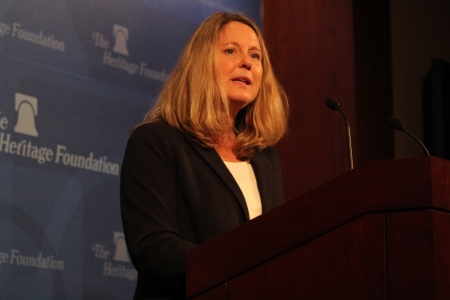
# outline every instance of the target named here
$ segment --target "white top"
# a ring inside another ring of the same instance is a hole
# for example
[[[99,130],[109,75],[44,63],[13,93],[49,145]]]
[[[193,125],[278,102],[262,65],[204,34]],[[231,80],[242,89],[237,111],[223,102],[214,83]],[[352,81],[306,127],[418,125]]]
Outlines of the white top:
[[[245,198],[247,205],[249,213],[250,219],[251,219],[262,214],[262,206],[259,192],[255,175],[251,165],[249,162],[231,162],[223,161],[235,179],[239,186]]]

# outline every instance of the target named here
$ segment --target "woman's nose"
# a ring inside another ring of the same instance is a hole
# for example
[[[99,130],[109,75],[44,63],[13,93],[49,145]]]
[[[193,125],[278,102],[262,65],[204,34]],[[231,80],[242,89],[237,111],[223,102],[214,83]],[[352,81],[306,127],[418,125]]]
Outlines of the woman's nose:
[[[246,69],[249,70],[251,69],[252,65],[252,63],[249,57],[245,57],[242,59],[241,66],[241,67]]]

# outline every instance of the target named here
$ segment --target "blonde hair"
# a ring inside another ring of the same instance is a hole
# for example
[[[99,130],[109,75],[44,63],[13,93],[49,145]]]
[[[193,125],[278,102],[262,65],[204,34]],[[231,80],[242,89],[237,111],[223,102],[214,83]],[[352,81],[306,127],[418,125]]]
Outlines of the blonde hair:
[[[261,47],[263,71],[259,93],[254,100],[239,112],[234,125],[236,134],[234,151],[238,158],[242,160],[251,159],[255,152],[277,143],[285,133],[287,126],[288,103],[286,94],[274,76],[272,68],[264,42],[260,31],[255,23],[243,14],[231,14],[220,12],[212,15],[202,23],[187,43],[175,67],[164,86],[153,109],[145,116],[144,123],[164,120],[168,124],[193,137],[197,142],[206,147],[214,147],[215,141],[212,137],[230,129],[230,124],[224,116],[230,116],[227,96],[218,75],[218,56],[217,43],[222,28],[227,24],[234,21],[242,23],[252,28],[255,32]]]

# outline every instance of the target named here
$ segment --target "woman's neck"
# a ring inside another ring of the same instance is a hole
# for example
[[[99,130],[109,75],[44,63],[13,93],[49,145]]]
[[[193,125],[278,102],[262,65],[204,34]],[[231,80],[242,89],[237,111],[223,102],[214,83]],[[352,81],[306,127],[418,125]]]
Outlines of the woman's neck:
[[[216,151],[222,159],[222,160],[232,162],[240,162],[240,161],[234,151],[235,143],[235,134],[232,128],[230,130],[224,133],[219,134],[214,140],[215,145],[214,147]]]

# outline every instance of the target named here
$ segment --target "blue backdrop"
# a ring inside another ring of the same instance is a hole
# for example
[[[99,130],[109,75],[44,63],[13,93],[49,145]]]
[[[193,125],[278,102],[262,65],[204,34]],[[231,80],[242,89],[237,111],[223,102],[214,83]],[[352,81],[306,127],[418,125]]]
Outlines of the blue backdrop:
[[[207,16],[216,11],[244,12],[260,23],[260,0],[254,0],[55,0],[1,0],[0,5],[0,299],[131,299],[136,282],[136,273],[129,259],[124,241],[119,208],[119,177],[122,158],[130,129],[139,122],[151,107],[159,90],[174,66],[183,46],[195,29]]]

